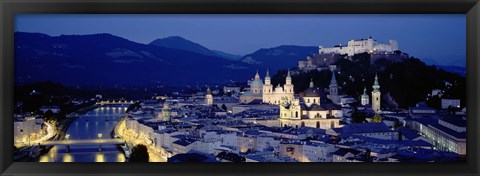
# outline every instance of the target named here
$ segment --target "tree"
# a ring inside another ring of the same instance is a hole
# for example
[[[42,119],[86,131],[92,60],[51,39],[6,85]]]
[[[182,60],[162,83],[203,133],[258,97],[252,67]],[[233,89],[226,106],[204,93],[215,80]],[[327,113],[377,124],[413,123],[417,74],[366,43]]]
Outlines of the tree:
[[[140,103],[141,102],[137,102],[131,105],[127,108],[126,113],[127,113],[134,110],[142,107]]]
[[[371,150],[370,149],[366,149],[365,154],[365,158],[366,162],[371,162],[372,161],[371,158]]]
[[[55,119],[54,118],[54,114],[52,110],[47,110],[44,114],[44,119],[51,120]]]
[[[351,117],[352,118],[352,122],[357,123],[364,123],[366,120],[366,114],[367,113],[358,111],[356,107],[353,107],[353,111]]]
[[[399,120],[395,120],[393,126],[394,129],[396,129],[402,126],[402,123],[399,122]]]
[[[380,115],[379,114],[375,114],[372,118],[372,122],[382,122],[382,119]]]
[[[129,162],[149,162],[149,157],[148,150],[146,146],[141,144],[139,144],[134,147],[133,148],[130,157]]]

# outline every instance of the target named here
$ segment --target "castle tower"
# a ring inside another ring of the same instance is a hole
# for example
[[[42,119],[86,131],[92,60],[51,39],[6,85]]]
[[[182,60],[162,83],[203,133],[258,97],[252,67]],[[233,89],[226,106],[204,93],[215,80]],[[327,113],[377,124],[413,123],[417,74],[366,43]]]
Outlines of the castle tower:
[[[268,68],[266,73],[265,80],[265,85],[264,83],[263,88],[262,101],[265,103],[273,104],[274,103],[273,96],[273,85],[271,83],[271,79],[269,75],[269,71]]]
[[[375,112],[379,112],[381,109],[380,110],[381,104],[381,97],[380,86],[378,82],[378,77],[376,73],[375,77],[375,81],[373,86],[371,87],[373,88],[372,95],[372,108]]]
[[[211,91],[211,90],[209,87],[207,90],[206,98],[205,96],[206,101],[206,105],[210,106],[213,105],[213,97]]]
[[[361,105],[365,106],[365,105],[369,104],[369,94],[368,96],[366,88],[364,88],[364,92],[362,96],[361,97]]]
[[[163,106],[162,111],[162,120],[165,121],[170,121],[170,109],[168,104],[167,99],[166,99]]]
[[[336,104],[338,104],[339,100],[338,91],[338,85],[336,80],[335,71],[332,71],[332,77],[329,87],[329,97],[332,102]]]

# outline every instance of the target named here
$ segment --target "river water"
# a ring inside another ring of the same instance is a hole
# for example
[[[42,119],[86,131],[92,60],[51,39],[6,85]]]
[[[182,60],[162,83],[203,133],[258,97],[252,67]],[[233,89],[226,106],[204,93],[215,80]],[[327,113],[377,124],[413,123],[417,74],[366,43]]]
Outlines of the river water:
[[[100,107],[88,112],[85,114],[77,118],[68,128],[66,133],[70,135],[69,140],[98,139],[99,133],[102,133],[102,139],[107,139],[112,138],[111,133],[126,110],[128,106],[114,105],[115,106]],[[64,146],[54,146],[47,154],[40,156],[40,162],[125,162],[125,155],[114,145],[102,145],[102,151],[99,153],[99,145],[85,146],[80,146],[71,145],[69,153]]]

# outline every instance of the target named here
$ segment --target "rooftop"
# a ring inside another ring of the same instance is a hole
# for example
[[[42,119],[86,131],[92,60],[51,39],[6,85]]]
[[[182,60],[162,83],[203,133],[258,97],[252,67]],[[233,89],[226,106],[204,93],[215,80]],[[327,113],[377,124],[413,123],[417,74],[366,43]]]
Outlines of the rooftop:
[[[343,134],[349,134],[368,133],[389,132],[392,132],[392,130],[382,122],[378,122],[380,123],[352,123],[347,125],[343,127]]]

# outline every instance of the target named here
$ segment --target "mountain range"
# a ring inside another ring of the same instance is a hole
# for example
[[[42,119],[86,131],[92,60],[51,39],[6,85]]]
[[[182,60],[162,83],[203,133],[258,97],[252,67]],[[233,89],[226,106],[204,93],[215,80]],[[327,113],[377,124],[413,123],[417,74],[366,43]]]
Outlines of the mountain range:
[[[51,36],[39,33],[15,32],[15,83],[23,83],[43,81],[51,81],[63,83],[69,85],[99,85],[136,84],[149,84],[161,82],[176,84],[207,83],[225,83],[231,80],[238,81],[245,81],[254,76],[256,70],[265,70],[270,67],[271,72],[275,73],[276,69],[294,67],[297,61],[305,56],[305,47],[293,46],[282,46],[266,49],[261,49],[244,57],[209,49],[201,45],[178,36],[157,39],[148,44],[137,43],[120,37],[105,33],[88,35],[69,35]],[[253,57],[256,63],[246,62]]]
[[[15,79],[17,83],[33,82],[50,80],[70,85],[105,85],[128,84],[146,84],[160,82],[177,83],[214,82],[221,82],[231,80],[246,80],[248,71],[253,72],[254,68],[247,64],[236,61],[230,61],[220,57],[200,54],[183,50],[133,42],[110,34],[76,35],[63,35],[54,37],[43,34],[16,32],[15,37]]]
[[[39,33],[15,32],[15,82],[20,84],[25,83],[44,81],[51,81],[69,85],[100,85],[108,86],[124,84],[135,85],[163,83],[180,84],[195,84],[199,83],[212,84],[230,83],[232,81],[245,81],[253,77],[257,69],[263,78],[267,67],[272,75],[279,70],[292,68],[297,66],[298,60],[303,59],[308,55],[318,52],[318,46],[303,46],[285,45],[269,48],[263,48],[244,56],[235,55],[216,50],[212,50],[199,44],[181,37],[177,36],[156,39],[147,44],[137,43],[108,33],[85,35],[69,35],[51,36]],[[438,66],[446,70],[460,74],[465,72],[465,68],[446,66]]]

